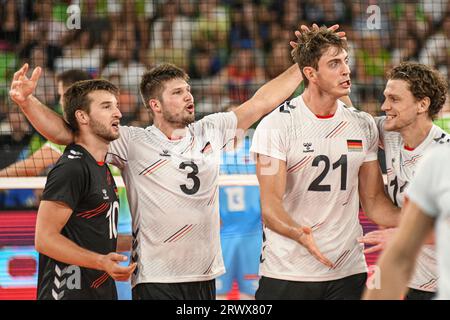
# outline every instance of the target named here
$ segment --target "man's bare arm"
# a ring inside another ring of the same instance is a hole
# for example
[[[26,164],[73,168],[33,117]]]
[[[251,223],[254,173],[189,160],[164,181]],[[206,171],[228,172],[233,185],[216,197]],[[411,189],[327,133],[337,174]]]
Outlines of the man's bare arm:
[[[81,247],[66,237],[61,234],[61,231],[71,216],[72,209],[63,203],[51,201],[41,201],[38,212],[36,224],[35,245],[37,251],[63,263],[94,269],[106,271],[112,277],[116,280],[127,280],[136,267],[136,263],[126,267],[121,266],[117,263],[127,260],[127,257],[113,252],[105,255],[94,252]]]
[[[361,204],[368,218],[378,225],[386,227],[395,227],[399,225],[401,208],[396,207],[385,193],[383,181],[378,161],[374,160],[374,161],[365,162],[361,167],[359,173],[359,192]]]
[[[26,75],[28,68],[28,64],[24,64],[21,69],[17,71],[14,75],[9,94],[12,100],[20,107],[22,111],[33,126],[37,130],[45,137],[56,144],[67,145],[73,142],[74,138],[73,133],[68,125],[61,116],[40,102],[37,98],[32,95],[36,87],[42,71],[40,67],[35,68],[30,79]]]
[[[280,234],[297,242],[302,245],[318,260],[327,266],[332,267],[333,264],[320,252],[315,243],[311,229],[308,227],[300,225],[293,220],[285,210],[283,206],[282,201],[286,186],[286,162],[267,156],[258,154],[257,159],[257,175],[260,187],[262,215],[264,224],[270,229]]]
[[[245,102],[234,111],[237,117],[237,128],[245,131],[258,120],[273,110],[283,102],[290,97],[302,81],[301,73],[297,64],[294,64],[279,76],[265,84],[256,92],[252,98]]]

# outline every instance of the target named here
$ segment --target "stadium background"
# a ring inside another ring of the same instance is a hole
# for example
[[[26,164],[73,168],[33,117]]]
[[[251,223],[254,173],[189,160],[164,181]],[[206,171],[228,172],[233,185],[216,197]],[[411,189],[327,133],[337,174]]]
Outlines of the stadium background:
[[[295,38],[293,32],[301,24],[315,23],[330,25],[338,22],[347,34],[352,75],[352,89],[351,98],[355,106],[374,115],[380,114],[385,71],[402,60],[415,60],[439,69],[448,79],[450,62],[450,0],[413,0],[407,1],[367,0],[352,1],[342,0],[175,0],[110,0],[60,1],[0,0],[0,170],[34,152],[46,141],[36,133],[7,95],[13,73],[26,61],[31,67],[42,66],[44,71],[35,94],[44,103],[59,111],[55,74],[74,68],[84,69],[94,77],[103,77],[117,84],[121,89],[120,104],[123,115],[122,125],[147,126],[152,120],[140,101],[138,91],[140,76],[145,70],[164,62],[171,62],[183,68],[190,74],[193,94],[195,98],[197,119],[245,101],[262,84],[278,75],[291,64],[289,41]],[[39,201],[40,189],[17,189],[17,179],[10,177],[6,186],[0,193],[0,299],[34,299],[37,276],[37,254],[33,248],[36,211]],[[223,186],[235,184],[233,178],[237,174],[254,174],[254,167],[245,150],[222,165],[222,174],[231,177]],[[450,107],[448,102],[436,123],[449,131]],[[122,233],[129,232],[129,213],[124,205],[120,217]],[[361,221],[365,232],[375,228],[361,213]],[[366,257],[369,265],[376,263],[376,254]],[[245,197],[244,202],[259,201]],[[296,95],[303,90],[299,86]]]

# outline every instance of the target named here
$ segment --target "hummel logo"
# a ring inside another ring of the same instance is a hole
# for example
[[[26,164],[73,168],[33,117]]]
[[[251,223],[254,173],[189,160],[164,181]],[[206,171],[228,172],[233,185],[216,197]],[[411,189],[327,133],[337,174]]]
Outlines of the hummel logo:
[[[163,150],[161,154],[160,152],[160,156],[169,157],[172,155],[168,154],[169,151],[167,150]]]
[[[102,189],[103,197],[104,200],[108,200],[109,198],[108,193],[107,195],[107,190],[106,189]]]
[[[308,143],[303,143],[304,148],[303,152],[305,153],[310,152],[314,152],[314,149],[312,149],[312,143],[310,142],[306,142]]]
[[[74,155],[79,156],[84,155],[82,153],[74,150],[70,150],[70,153]]]

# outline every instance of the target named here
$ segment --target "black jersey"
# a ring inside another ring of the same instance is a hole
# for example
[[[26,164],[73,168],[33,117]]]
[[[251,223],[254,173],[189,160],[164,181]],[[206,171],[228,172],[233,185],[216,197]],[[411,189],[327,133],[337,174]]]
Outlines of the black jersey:
[[[58,201],[67,204],[73,211],[61,234],[85,249],[102,254],[106,254],[116,251],[117,239],[117,221],[119,206],[115,182],[107,165],[103,163],[99,163],[80,145],[72,144],[67,147],[55,166],[50,172],[48,176],[42,199],[49,201]],[[108,274],[103,271],[85,268],[60,262],[40,253],[39,258],[38,291],[37,295],[38,299],[54,299],[58,300],[73,299],[118,299],[114,281]]]

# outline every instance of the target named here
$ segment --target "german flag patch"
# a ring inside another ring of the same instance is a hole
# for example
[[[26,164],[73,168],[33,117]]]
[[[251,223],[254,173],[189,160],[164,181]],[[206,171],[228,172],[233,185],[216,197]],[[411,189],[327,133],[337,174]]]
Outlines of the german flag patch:
[[[362,152],[363,150],[363,145],[362,140],[347,140],[348,153],[349,152]]]

